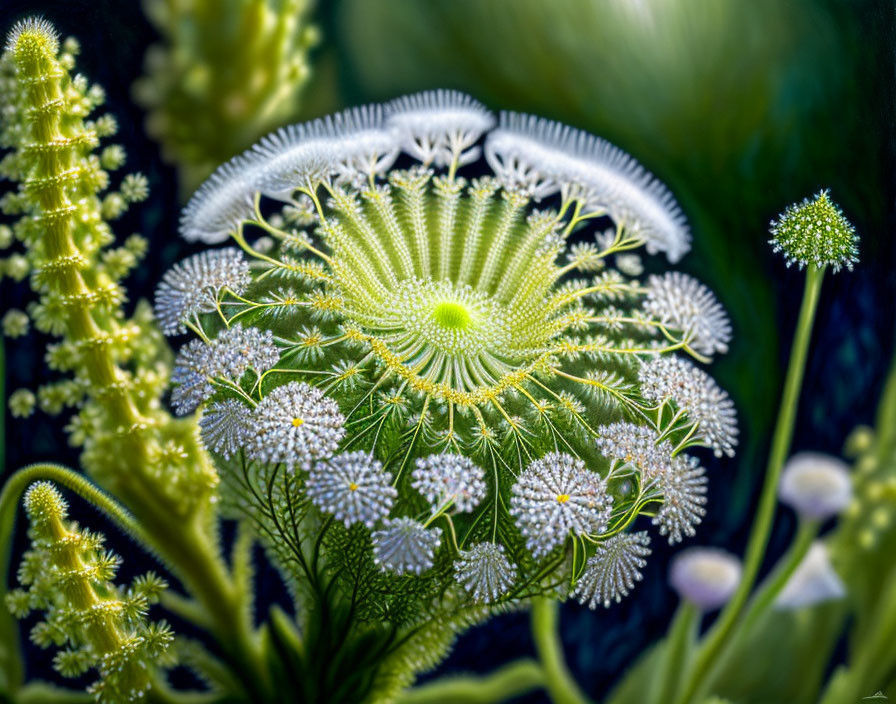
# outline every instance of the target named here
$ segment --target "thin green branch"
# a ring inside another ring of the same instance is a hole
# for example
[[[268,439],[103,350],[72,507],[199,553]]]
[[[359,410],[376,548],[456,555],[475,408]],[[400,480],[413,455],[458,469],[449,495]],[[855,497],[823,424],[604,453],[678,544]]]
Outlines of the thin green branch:
[[[397,700],[396,704],[496,704],[528,693],[544,686],[545,681],[544,672],[537,662],[529,659],[521,659],[506,665],[488,675],[447,677],[406,691]]]

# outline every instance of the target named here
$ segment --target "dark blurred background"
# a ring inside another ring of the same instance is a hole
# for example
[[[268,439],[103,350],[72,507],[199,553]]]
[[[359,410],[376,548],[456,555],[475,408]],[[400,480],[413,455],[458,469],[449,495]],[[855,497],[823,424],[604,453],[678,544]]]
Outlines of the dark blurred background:
[[[826,277],[795,438],[795,448],[839,453],[851,428],[872,421],[881,384],[893,353],[894,249],[896,70],[894,4],[889,0],[476,0],[343,0],[319,3],[312,16],[323,36],[311,59],[314,74],[296,119],[305,119],[346,106],[439,86],[465,90],[491,108],[531,112],[595,132],[628,151],[670,186],[692,222],[695,247],[680,266],[709,285],[730,311],[737,335],[730,353],[715,364],[712,372],[735,399],[741,416],[742,444],[734,461],[704,457],[711,472],[709,515],[692,544],[711,544],[742,551],[761,479],[783,371],[802,290],[802,277],[769,251],[767,225],[786,205],[827,187],[861,234],[861,261],[854,271]],[[131,99],[131,85],[142,72],[145,50],[159,39],[137,3],[114,0],[1,1],[2,27],[27,14],[40,13],[83,44],[78,69],[107,90],[107,109],[119,119],[119,141],[128,151],[127,169],[143,171],[151,180],[152,196],[115,226],[120,238],[139,231],[151,240],[149,256],[128,284],[132,299],[149,296],[168,265],[193,251],[177,237],[178,189],[176,174],[143,131],[144,114]],[[664,582],[670,552],[659,545],[642,582],[630,599],[607,611],[591,612],[574,604],[564,606],[562,633],[571,669],[589,695],[602,696],[632,660],[664,632],[676,600]],[[485,671],[531,650],[526,614],[503,616],[463,636],[442,671]],[[26,421],[10,418],[7,410],[6,473],[26,463],[49,459],[77,465],[77,452],[66,445],[62,422],[37,413]],[[42,358],[46,340],[33,336],[7,343],[7,391],[48,381]],[[127,574],[153,567],[106,525],[112,546],[127,550]],[[26,306],[25,286],[0,282],[2,308]],[[782,511],[769,552],[781,553],[794,527]],[[283,598],[275,572],[260,575],[261,600]],[[47,658],[35,653],[30,666],[47,677]],[[102,522],[79,505],[80,520],[102,528]]]

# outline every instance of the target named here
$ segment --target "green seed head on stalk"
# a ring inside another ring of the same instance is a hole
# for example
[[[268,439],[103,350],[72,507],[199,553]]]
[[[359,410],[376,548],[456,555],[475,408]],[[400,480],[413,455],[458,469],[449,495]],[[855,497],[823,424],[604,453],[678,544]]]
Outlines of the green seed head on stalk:
[[[43,612],[44,618],[31,629],[31,640],[41,648],[59,647],[52,666],[63,676],[76,678],[94,670],[99,678],[87,689],[97,701],[117,704],[142,700],[174,637],[165,623],[146,623],[146,613],[166,587],[165,582],[152,573],[136,578],[129,588],[124,589],[112,583],[121,561],[118,556],[103,548],[104,537],[79,528],[67,520],[67,503],[49,481],[32,484],[25,495],[24,506],[30,521],[31,549],[25,553],[17,574],[22,588],[7,594],[7,605],[17,618],[24,618],[32,612]]]
[[[284,128],[219,168],[187,204],[181,222],[184,238],[214,244],[232,237],[238,246],[205,251],[174,266],[157,289],[156,312],[163,330],[172,336],[190,330],[198,337],[182,347],[175,364],[173,402],[178,413],[203,408],[202,437],[225,467],[224,496],[231,509],[253,520],[299,592],[321,572],[351,604],[358,620],[410,624],[437,617],[444,607],[509,604],[537,594],[572,591],[583,603],[608,605],[632,589],[649,550],[647,533],[624,532],[644,513],[672,543],[692,534],[705,511],[706,477],[692,447],[732,456],[738,438],[733,403],[697,364],[727,350],[731,334],[728,318],[713,295],[693,278],[675,271],[646,275],[637,248],[678,261],[689,248],[688,225],[670,193],[629,156],[599,138],[538,118],[504,112],[498,120],[475,100],[454,92],[436,90]],[[250,230],[264,235],[249,245]]]
[[[112,191],[113,171],[123,164],[124,150],[114,145],[100,149],[100,141],[116,132],[115,119],[109,115],[90,117],[103,101],[103,89],[89,85],[82,75],[71,76],[78,47],[73,39],[60,43],[51,24],[30,18],[14,26],[0,61],[0,92],[4,108],[0,120],[0,143],[6,151],[0,164],[2,176],[18,185],[0,200],[3,214],[15,220],[11,229],[22,248],[4,261],[7,275],[13,258],[19,259],[38,298],[27,310],[36,331],[59,338],[47,348],[47,365],[61,377],[37,390],[37,405],[48,413],[60,413],[65,407],[78,409],[68,428],[72,444],[83,446],[83,464],[92,476],[124,498],[134,511],[155,511],[157,515],[187,517],[207,512],[217,476],[198,440],[194,419],[173,419],[159,404],[169,374],[164,341],[153,325],[150,307],[140,302],[131,316],[124,315],[126,293],[121,283],[145,253],[147,242],[135,234],[116,248],[110,223],[147,196],[147,181],[140,173],[123,176]],[[16,416],[30,414],[36,397],[24,389],[11,394],[10,405]],[[4,319],[5,334],[22,334],[28,327],[28,317],[21,311],[9,312]]]
[[[852,224],[846,219],[841,210],[831,199],[828,190],[822,190],[812,199],[805,199],[800,203],[789,206],[779,218],[771,223],[772,244],[774,251],[783,253],[788,266],[795,263],[801,268],[810,265],[820,269],[830,265],[835,273],[845,266],[850,271],[858,260],[858,236]]]

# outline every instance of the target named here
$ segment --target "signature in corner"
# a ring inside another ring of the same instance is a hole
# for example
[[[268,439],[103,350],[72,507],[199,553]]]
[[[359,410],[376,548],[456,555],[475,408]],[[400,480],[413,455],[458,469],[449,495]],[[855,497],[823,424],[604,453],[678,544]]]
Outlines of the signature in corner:
[[[862,698],[862,701],[888,701],[888,698],[882,691],[878,690],[875,694]]]

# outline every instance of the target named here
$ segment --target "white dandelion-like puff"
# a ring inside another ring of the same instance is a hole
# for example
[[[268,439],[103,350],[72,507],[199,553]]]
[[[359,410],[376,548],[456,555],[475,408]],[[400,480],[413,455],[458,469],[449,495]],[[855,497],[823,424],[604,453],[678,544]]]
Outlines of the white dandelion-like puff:
[[[663,275],[651,275],[648,279],[647,294],[644,304],[644,310],[666,326],[681,331],[688,336],[690,346],[696,351],[705,355],[727,352],[732,333],[730,321],[727,314],[712,292],[696,279],[680,272],[668,272]]]
[[[418,575],[432,567],[435,551],[438,547],[441,539],[441,529],[437,527],[425,528],[423,524],[406,517],[385,520],[383,529],[373,532],[372,537],[374,560],[383,570],[400,575],[411,573]]]
[[[267,463],[283,463],[290,468],[297,466],[307,468],[313,460],[328,458],[335,452],[345,433],[344,418],[333,400],[325,396],[321,390],[302,382],[290,382],[274,389],[263,398],[255,408],[250,437],[245,451],[250,458]]]
[[[724,605],[733,595],[741,579],[742,569],[740,561],[733,555],[722,550],[714,548],[690,548],[679,553],[674,557],[670,569],[669,582],[681,598],[693,604],[703,611],[711,611]]]
[[[450,453],[442,453],[416,459],[416,466],[412,473],[412,487],[422,494],[428,501],[434,513],[452,504],[460,512],[471,512],[485,496],[484,470],[467,457]]]
[[[230,398],[219,402],[212,403],[202,415],[199,421],[201,439],[207,449],[220,455],[227,459],[234,455],[244,446],[250,426],[251,410],[243,403],[235,399]]]
[[[176,264],[166,272],[156,290],[154,310],[163,334],[174,335],[187,331],[183,322],[200,313],[214,312],[218,297],[223,290],[227,289],[238,295],[244,292],[250,281],[248,264],[239,248],[229,247],[223,249],[207,250],[187,258]]]
[[[476,601],[491,603],[508,593],[516,578],[517,568],[506,558],[504,545],[492,542],[483,542],[461,552],[460,559],[455,562],[456,579]]]
[[[564,189],[569,191],[563,195],[580,198],[592,209],[605,209],[612,218],[632,233],[644,239],[648,253],[664,252],[670,262],[676,262],[690,249],[690,233],[685,217],[669,190],[630,156],[605,140],[563,124],[530,115],[502,111],[498,127],[488,135],[485,148],[486,159],[495,173],[509,186],[528,190],[536,197],[543,197]]]
[[[306,484],[306,492],[312,502],[322,510],[333,514],[335,519],[341,521],[348,527],[355,523],[360,523],[371,529],[377,522],[387,517],[397,495],[397,490],[391,485],[392,475],[383,471],[383,465],[363,450],[347,453],[316,463],[309,472]]]
[[[828,549],[822,541],[815,541],[812,545],[775,600],[775,607],[787,610],[803,608],[828,601],[840,599],[846,595],[846,587],[831,563]]]
[[[608,496],[601,477],[586,469],[583,461],[562,453],[550,453],[532,463],[521,475],[513,488],[510,511],[526,540],[529,548],[536,557],[541,557],[565,542],[569,535],[598,534],[605,530],[610,517],[612,497]]]
[[[641,570],[646,564],[646,558],[651,552],[649,547],[650,539],[645,530],[635,533],[620,533],[608,539],[597,547],[595,554],[588,559],[585,570],[577,581],[572,594],[582,604],[593,610],[601,605],[607,608],[614,602],[618,602],[627,595],[643,577]]]
[[[801,515],[811,519],[823,520],[842,512],[850,503],[853,495],[852,482],[848,466],[839,458],[821,453],[803,452],[795,455],[788,461],[783,469],[778,489],[778,494],[781,501],[790,506]]]

